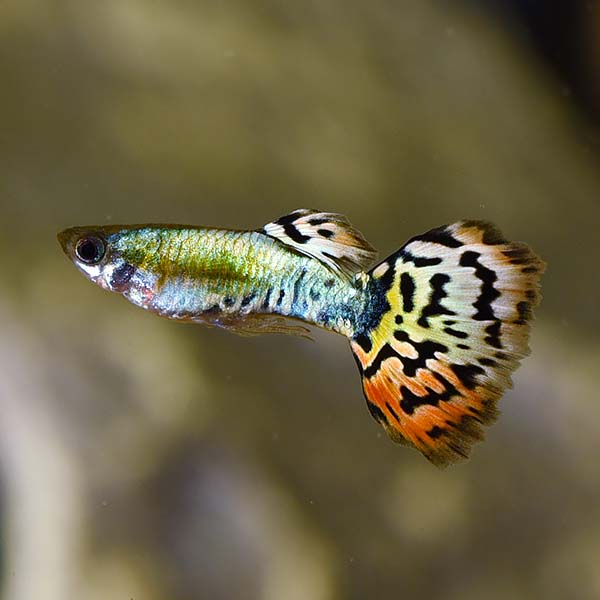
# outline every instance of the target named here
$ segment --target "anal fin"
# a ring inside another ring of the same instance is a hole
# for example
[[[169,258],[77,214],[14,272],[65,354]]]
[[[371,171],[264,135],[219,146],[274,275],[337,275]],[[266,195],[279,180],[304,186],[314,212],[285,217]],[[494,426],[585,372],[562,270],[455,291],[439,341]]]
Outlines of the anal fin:
[[[229,315],[223,316],[206,323],[207,325],[218,326],[244,337],[251,337],[266,334],[272,334],[291,335],[311,340],[313,339],[308,328],[295,323],[290,319],[278,315],[254,313],[256,314],[236,315]]]

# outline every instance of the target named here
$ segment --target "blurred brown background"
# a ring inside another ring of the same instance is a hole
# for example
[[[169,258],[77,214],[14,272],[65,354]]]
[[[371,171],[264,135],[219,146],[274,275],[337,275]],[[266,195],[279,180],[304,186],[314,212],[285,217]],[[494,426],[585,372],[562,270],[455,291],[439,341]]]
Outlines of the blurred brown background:
[[[0,438],[1,586],[6,600],[231,600],[600,598],[600,401],[596,379],[600,357],[599,291],[600,149],[597,125],[600,112],[600,9],[597,2],[565,2],[560,12],[559,3],[392,0],[256,0],[252,2],[6,0],[0,4]],[[469,462],[439,472],[415,452],[392,444],[368,414],[346,341],[317,331],[315,343],[280,337],[250,339],[158,319],[91,285],[64,259],[54,235],[70,225],[157,221],[253,228],[297,207],[342,211],[386,256],[411,235],[463,217],[494,220],[510,238],[526,240],[549,262],[531,352],[502,403],[503,416]]]

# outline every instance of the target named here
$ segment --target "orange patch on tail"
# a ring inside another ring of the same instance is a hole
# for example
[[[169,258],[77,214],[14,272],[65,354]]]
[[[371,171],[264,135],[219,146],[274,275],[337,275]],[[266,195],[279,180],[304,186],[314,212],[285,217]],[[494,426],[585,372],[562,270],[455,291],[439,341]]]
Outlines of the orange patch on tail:
[[[411,444],[425,455],[430,461],[439,466],[444,466],[468,455],[471,445],[483,437],[482,425],[491,423],[498,414],[493,405],[499,393],[479,385],[471,389],[467,388],[449,365],[438,359],[428,361],[428,368],[418,369],[414,378],[407,376],[402,370],[402,364],[398,358],[390,357],[383,362],[377,372],[369,378],[363,377],[363,389],[373,415],[383,426],[394,441]],[[362,359],[367,360],[367,354],[352,344],[360,364],[366,366]]]

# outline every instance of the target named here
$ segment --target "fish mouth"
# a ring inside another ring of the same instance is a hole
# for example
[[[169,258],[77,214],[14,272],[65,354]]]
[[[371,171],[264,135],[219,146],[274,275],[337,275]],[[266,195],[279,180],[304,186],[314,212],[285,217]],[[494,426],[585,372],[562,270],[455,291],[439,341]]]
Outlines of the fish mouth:
[[[86,229],[78,227],[71,227],[73,228],[68,228],[62,231],[57,234],[57,239],[63,250],[67,255],[72,255],[74,246],[76,241],[85,234]]]
[[[68,249],[70,242],[72,239],[72,229],[67,229],[62,231],[57,234],[57,239],[62,248],[64,252],[68,254]]]

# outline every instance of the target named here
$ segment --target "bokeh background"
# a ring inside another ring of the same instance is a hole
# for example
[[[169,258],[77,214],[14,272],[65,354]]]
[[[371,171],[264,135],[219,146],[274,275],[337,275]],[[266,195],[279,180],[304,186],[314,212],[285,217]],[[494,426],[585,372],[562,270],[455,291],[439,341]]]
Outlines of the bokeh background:
[[[600,598],[600,403],[597,380],[600,357],[600,201],[600,2],[379,0],[265,0],[214,2],[175,0],[3,0],[0,9],[0,583],[5,600],[251,600]],[[548,263],[543,300],[532,335],[532,351],[501,404],[503,415],[469,461],[440,472],[411,450],[392,444],[368,414],[346,340],[316,331],[316,343],[276,336],[246,340],[221,331],[163,321],[90,284],[66,261],[54,236],[69,225],[157,221],[252,229],[299,206],[344,212],[386,256],[411,235],[463,217],[496,221],[509,238],[527,240]]]

